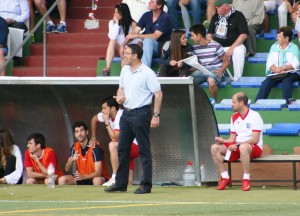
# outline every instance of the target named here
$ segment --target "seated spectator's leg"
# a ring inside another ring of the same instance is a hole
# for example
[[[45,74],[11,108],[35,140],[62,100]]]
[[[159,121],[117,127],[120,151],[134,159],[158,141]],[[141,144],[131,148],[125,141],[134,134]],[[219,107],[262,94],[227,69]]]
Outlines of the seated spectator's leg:
[[[169,71],[171,70],[171,66],[164,64],[160,64],[160,66],[158,76],[161,77],[168,77],[169,75]]]
[[[168,14],[170,15],[171,19],[172,28],[175,29],[179,28],[179,23],[177,17],[177,10],[178,0],[168,0],[166,3],[166,4],[168,8]]]
[[[239,79],[242,76],[244,67],[245,60],[246,48],[242,43],[241,45],[240,45],[236,47],[235,48],[233,52],[232,58],[234,73],[234,79],[235,81]],[[224,47],[225,52],[231,47]]]
[[[198,24],[202,23],[201,22],[201,1],[199,0],[191,0],[190,2],[190,6],[192,11],[193,23],[193,25]]]
[[[190,18],[188,12],[188,11],[185,5],[181,5],[180,8],[181,8],[181,12],[183,21],[184,27],[186,30],[187,31],[190,29],[191,25]]]
[[[194,79],[194,83],[199,85],[207,81],[208,77],[200,71],[198,70],[194,71],[191,75]]]
[[[256,54],[256,34],[261,32],[262,29],[262,25],[250,25],[249,27],[248,25],[249,34],[245,42],[247,52],[249,52],[250,56],[252,56]]]
[[[27,178],[26,180],[26,184],[39,184],[39,182],[34,178]]]
[[[269,32],[269,18],[267,13],[274,10],[276,7],[276,1],[274,0],[270,0],[268,1],[264,1],[265,15],[264,20],[262,26],[263,24],[263,29],[264,33]]]
[[[28,4],[30,12],[30,16],[29,25],[30,31],[34,28],[35,24],[34,22],[35,18],[34,4],[34,0],[28,0]]]
[[[252,150],[252,146],[247,143],[246,143],[239,145],[240,157],[241,163],[243,168],[244,174],[250,174],[250,157]]]
[[[93,180],[93,184],[94,186],[98,186],[102,185],[105,181],[105,178],[103,177],[94,177]]]
[[[139,157],[139,150],[138,145],[134,144],[132,144],[130,154],[130,163],[129,170],[128,185],[132,185],[133,184],[133,180],[134,166],[134,159],[138,157]]]
[[[267,99],[272,88],[275,87],[278,83],[279,82],[275,82],[270,78],[272,77],[265,77],[267,78],[263,81],[258,93],[255,100],[256,102],[259,99]]]
[[[287,22],[288,10],[287,6],[285,2],[283,2],[278,8],[278,14],[279,28],[282,27],[287,26]]]
[[[58,178],[58,184],[61,185],[75,185],[76,183],[76,182],[73,176],[71,175],[65,175]]]
[[[5,64],[5,56],[4,58],[5,55],[4,50],[5,49],[0,47],[0,67]],[[6,74],[6,68],[2,69],[2,71],[0,71],[0,76],[5,76]]]
[[[299,77],[298,73],[289,73],[287,77],[283,79],[282,84],[283,86],[282,91],[283,95],[283,99],[285,99],[288,104],[288,99],[291,98],[292,98],[292,84],[295,82],[299,82],[300,80],[300,75]]]
[[[209,77],[207,81],[209,86],[209,91],[212,98],[214,98],[214,99],[217,103],[217,96],[218,86],[216,81],[213,77]]]
[[[157,41],[151,38],[145,38],[143,41],[143,51],[142,62],[146,65],[151,68],[151,65],[153,56],[159,56],[158,43]]]
[[[37,10],[39,13],[39,14],[43,16],[47,11],[46,2],[45,0],[33,0]],[[53,24],[53,22],[51,20],[50,16],[47,16],[46,19],[47,23],[52,22],[51,24]]]
[[[7,41],[8,31],[8,26],[5,20],[1,16],[0,18],[0,68],[5,62],[5,56],[7,49]],[[1,71],[0,72],[0,76],[5,76],[6,74],[6,70],[5,68]]]
[[[25,33],[26,32],[28,31],[28,27],[26,26],[24,22],[17,22],[10,24],[9,27],[20,29],[23,29]]]
[[[107,48],[106,55],[106,68],[109,69],[110,69],[111,65],[111,63],[115,55],[115,51],[119,49],[119,47],[116,40],[110,40]]]
[[[217,0],[207,0],[207,9],[206,11],[207,21],[210,22],[212,17],[216,12],[216,8],[214,4],[214,2]]]
[[[115,178],[115,175],[117,172],[119,162],[118,157],[118,142],[113,142],[113,141],[109,143],[110,160],[111,161],[112,171],[113,176],[111,177]]]
[[[211,147],[211,152],[212,158],[217,168],[220,173],[221,174],[228,171],[225,169],[224,162],[224,157],[226,153],[227,149],[228,148],[224,145],[216,144],[212,144]],[[224,178],[223,175],[222,178]],[[228,175],[228,173],[226,174]],[[226,177],[228,178],[230,177]]]
[[[65,26],[66,24],[66,11],[67,7],[66,0],[58,0],[58,9],[60,17],[60,21],[62,24],[62,21]]]

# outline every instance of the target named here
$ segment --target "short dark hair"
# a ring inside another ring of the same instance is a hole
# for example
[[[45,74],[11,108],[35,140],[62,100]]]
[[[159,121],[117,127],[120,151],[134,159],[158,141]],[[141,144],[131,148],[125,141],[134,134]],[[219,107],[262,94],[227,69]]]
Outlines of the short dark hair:
[[[88,128],[87,126],[84,122],[80,121],[75,121],[77,122],[74,122],[72,126],[73,132],[75,132],[75,128],[77,128],[83,126],[83,127],[87,132]]]
[[[203,37],[206,37],[206,30],[204,26],[202,25],[204,24],[197,24],[193,25],[192,27],[190,27],[189,31],[195,33],[195,34],[199,34]]]
[[[133,54],[137,54],[138,59],[141,59],[143,55],[143,50],[141,46],[137,44],[130,44],[126,46],[129,47],[131,49],[131,53]]]
[[[285,37],[289,37],[289,41],[290,43],[293,37],[293,29],[289,26],[283,26],[285,27],[280,27],[278,32],[281,33],[279,32],[283,32],[283,36]]]
[[[249,100],[247,95],[243,92],[238,92],[236,95],[237,101],[239,102],[243,101],[244,105],[248,105],[248,100]]]
[[[27,141],[30,141],[32,139],[34,140],[36,145],[39,144],[41,145],[41,149],[44,149],[45,147],[45,139],[44,135],[43,135],[40,133],[34,133],[30,135],[27,139]]]
[[[165,0],[158,0],[156,1],[157,5],[161,5],[161,10],[163,10],[165,4]]]
[[[104,105],[102,104],[107,103],[107,106],[111,108],[111,107],[115,107],[117,111],[118,109],[119,111],[119,105],[116,100],[116,99],[113,98],[113,96],[110,96],[102,100],[101,105]]]

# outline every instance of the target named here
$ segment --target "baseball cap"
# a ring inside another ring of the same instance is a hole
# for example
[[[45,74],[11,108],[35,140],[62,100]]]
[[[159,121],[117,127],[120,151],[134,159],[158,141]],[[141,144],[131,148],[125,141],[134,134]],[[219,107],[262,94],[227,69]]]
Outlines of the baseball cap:
[[[214,4],[216,5],[214,6],[219,6],[226,3],[227,4],[232,4],[232,0],[216,0]]]

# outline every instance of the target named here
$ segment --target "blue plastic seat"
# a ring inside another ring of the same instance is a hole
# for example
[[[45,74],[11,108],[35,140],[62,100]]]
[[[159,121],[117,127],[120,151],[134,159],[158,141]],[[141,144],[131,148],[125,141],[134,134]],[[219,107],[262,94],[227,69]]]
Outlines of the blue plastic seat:
[[[271,31],[267,33],[264,33],[264,38],[267,40],[275,40],[277,36],[277,29],[271,29],[273,30],[269,30]]]
[[[284,99],[258,99],[255,104],[251,104],[250,107],[251,109],[256,110],[268,110],[279,111],[283,108],[286,107],[286,100]]]
[[[231,82],[231,86],[234,88],[258,88],[260,87],[262,82],[265,78],[266,77],[240,77],[237,81],[233,81]]]
[[[230,124],[218,124],[219,134],[222,135],[229,135],[230,133]]]
[[[220,88],[225,88],[226,86],[226,81],[221,82],[218,86]],[[200,83],[200,87],[204,88],[208,88],[208,84],[209,83],[205,82],[201,84]]]
[[[267,134],[271,136],[298,136],[300,131],[300,124],[298,123],[275,123],[272,128],[268,129],[267,130]]]
[[[215,104],[214,107],[215,110],[232,110],[232,99],[223,99],[219,104]],[[249,98],[248,103],[248,107],[251,103],[251,100]]]
[[[288,109],[291,111],[300,111],[300,100],[299,99],[297,100],[292,104],[288,105]]]
[[[268,53],[257,53],[252,57],[248,57],[247,60],[249,63],[266,63],[267,59]]]

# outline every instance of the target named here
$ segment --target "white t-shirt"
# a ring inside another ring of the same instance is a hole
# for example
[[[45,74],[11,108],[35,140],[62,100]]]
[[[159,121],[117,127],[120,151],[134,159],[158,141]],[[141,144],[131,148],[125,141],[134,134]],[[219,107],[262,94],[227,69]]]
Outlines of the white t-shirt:
[[[123,111],[122,109],[119,109],[115,118],[115,119],[110,118],[109,121],[110,126],[111,126],[114,131],[120,131],[120,119],[122,115]],[[98,113],[97,117],[99,122],[104,122],[103,116],[101,115],[104,115],[100,112],[101,113]],[[136,138],[133,141],[134,144],[138,145]]]
[[[263,144],[262,134],[263,126],[263,121],[258,112],[248,109],[248,111],[243,119],[238,112],[237,112],[232,115],[231,122],[231,127],[230,132],[236,134],[236,143],[248,141],[252,138],[252,133],[255,132],[260,132],[260,137],[258,142],[257,144],[262,150]]]

